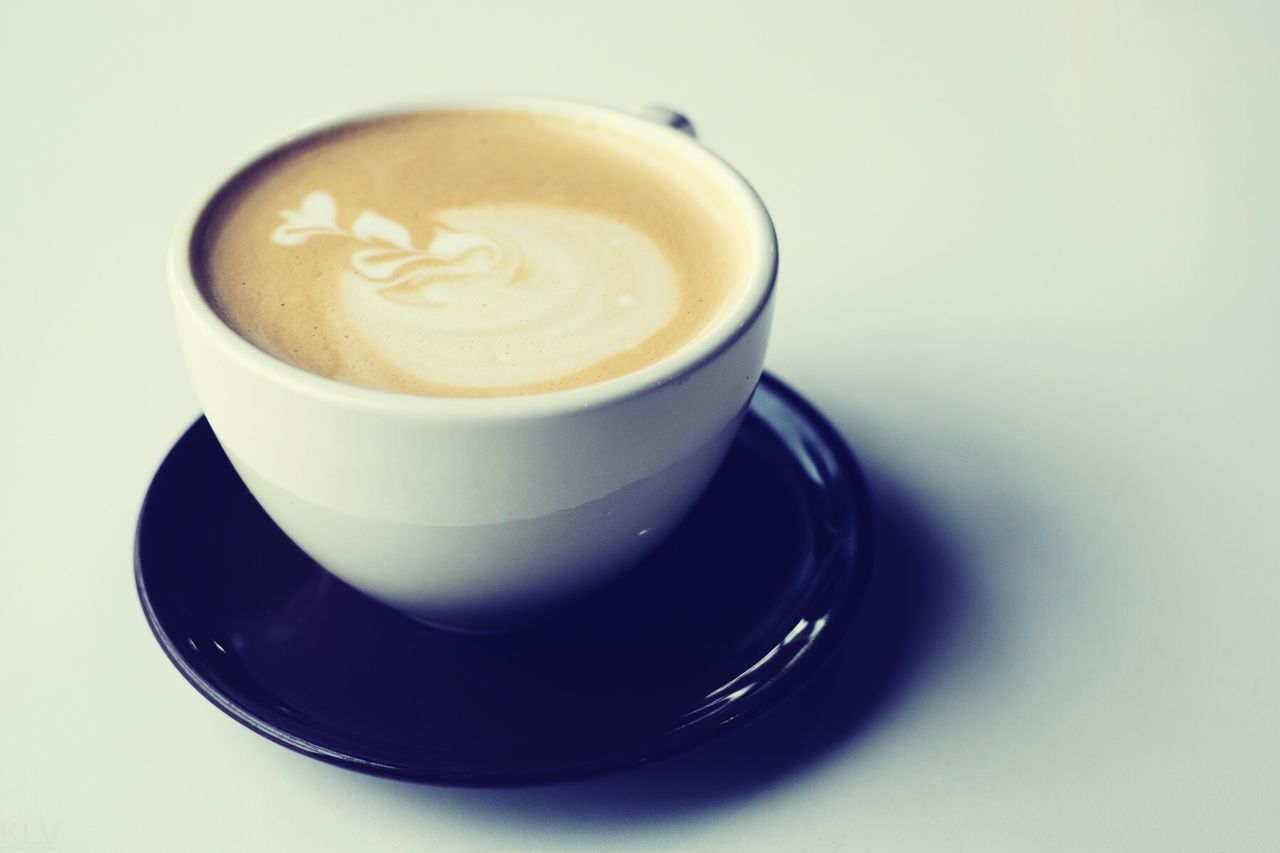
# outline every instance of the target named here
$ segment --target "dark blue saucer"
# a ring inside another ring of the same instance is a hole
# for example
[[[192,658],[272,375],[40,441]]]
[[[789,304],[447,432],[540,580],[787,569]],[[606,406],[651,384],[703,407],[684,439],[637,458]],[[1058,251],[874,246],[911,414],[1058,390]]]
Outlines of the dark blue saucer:
[[[143,611],[161,645],[181,673],[211,702],[251,729],[293,750],[355,770],[437,784],[516,785],[573,778],[650,762],[709,740],[742,725],[793,692],[830,652],[851,619],[868,581],[870,528],[868,495],[855,461],[838,434],[798,394],[766,375],[724,467],[685,524],[650,559],[615,584],[535,629],[499,636],[460,635],[423,626],[344,585],[304,555],[268,518],[241,483],[203,417],[186,432],[162,463],[146,496],[137,530],[135,574]]]

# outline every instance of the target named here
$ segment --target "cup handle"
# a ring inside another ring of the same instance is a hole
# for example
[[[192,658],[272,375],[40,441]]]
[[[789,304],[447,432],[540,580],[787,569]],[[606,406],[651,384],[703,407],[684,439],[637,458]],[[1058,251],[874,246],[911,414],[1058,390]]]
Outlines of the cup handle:
[[[696,132],[693,124],[689,118],[678,112],[664,107],[651,105],[642,107],[633,111],[636,115],[659,124],[665,125],[682,132],[692,137],[697,138]]]

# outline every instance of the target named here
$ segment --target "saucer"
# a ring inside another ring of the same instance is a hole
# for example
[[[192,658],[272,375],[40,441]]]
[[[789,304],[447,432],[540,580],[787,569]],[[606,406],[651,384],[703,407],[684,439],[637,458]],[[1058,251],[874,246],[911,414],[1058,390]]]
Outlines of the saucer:
[[[641,764],[693,747],[744,724],[792,693],[832,650],[855,612],[870,573],[870,506],[857,463],[835,430],[793,390],[766,374],[724,466],[686,521],[650,558],[615,583],[531,629],[492,637],[458,634],[423,626],[337,580],[300,551],[269,519],[238,478],[203,417],[175,444],[154,477],[142,508],[136,536],[135,576],[142,609],[162,648],[185,678],[217,707],[259,734],[306,755],[355,770],[434,784],[515,785],[570,779]]]

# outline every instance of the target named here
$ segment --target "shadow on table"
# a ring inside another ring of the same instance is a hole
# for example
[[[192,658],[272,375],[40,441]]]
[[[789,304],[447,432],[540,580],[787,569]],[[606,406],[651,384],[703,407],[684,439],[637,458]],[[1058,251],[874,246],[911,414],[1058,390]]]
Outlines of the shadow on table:
[[[749,799],[815,767],[836,754],[856,747],[856,741],[899,702],[907,701],[913,685],[945,643],[964,606],[963,570],[924,510],[891,481],[868,470],[875,508],[877,544],[873,578],[861,611],[831,660],[795,695],[767,715],[722,740],[650,766],[583,781],[534,788],[499,790],[456,790],[405,786],[400,793],[452,804],[476,812],[492,811],[495,817],[552,824],[617,822],[623,826],[649,821],[677,820]]]

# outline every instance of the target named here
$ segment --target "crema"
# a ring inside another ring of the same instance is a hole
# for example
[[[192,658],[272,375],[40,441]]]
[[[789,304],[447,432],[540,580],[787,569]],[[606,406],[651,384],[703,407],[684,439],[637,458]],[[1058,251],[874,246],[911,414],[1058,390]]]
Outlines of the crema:
[[[378,389],[439,396],[485,396],[544,393],[609,380],[660,361],[709,330],[740,294],[747,251],[743,225],[720,187],[664,145],[586,119],[474,108],[399,115],[345,125],[300,140],[252,165],[226,186],[208,207],[191,249],[196,278],[211,305],[230,327],[267,353],[317,375]]]

